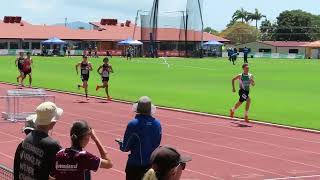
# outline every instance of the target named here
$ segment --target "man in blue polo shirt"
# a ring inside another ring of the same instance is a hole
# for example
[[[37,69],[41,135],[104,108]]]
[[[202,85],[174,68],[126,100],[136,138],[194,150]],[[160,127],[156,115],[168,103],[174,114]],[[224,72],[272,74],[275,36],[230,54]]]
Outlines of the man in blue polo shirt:
[[[152,153],[160,144],[162,136],[162,130],[161,126],[160,121],[151,116],[155,113],[155,106],[151,102],[151,98],[144,96],[139,99],[138,103],[134,104],[133,107],[134,111],[137,113],[134,119],[129,122],[126,130],[124,136],[123,140],[118,139],[116,140],[120,146],[120,150],[124,152],[130,152],[126,167],[126,180],[141,180],[146,172],[150,166],[150,157]]]
[[[244,63],[248,63],[248,61],[247,58],[248,60],[248,55],[250,51],[250,48],[249,50],[246,46],[243,50],[244,58]]]

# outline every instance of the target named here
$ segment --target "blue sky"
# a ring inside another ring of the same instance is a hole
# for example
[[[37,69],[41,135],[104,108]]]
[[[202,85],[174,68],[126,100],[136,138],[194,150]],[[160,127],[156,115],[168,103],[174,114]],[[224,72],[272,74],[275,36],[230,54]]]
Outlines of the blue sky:
[[[64,18],[67,17],[69,21],[82,21],[86,22],[93,21],[99,21],[101,17],[116,18],[123,20],[129,19],[134,20],[136,12],[139,9],[149,10],[151,8],[153,0],[5,0],[0,7],[0,18],[6,15],[18,15],[23,16],[23,19],[35,24],[51,24],[64,22]],[[320,15],[320,9],[319,0],[218,0],[204,0],[203,14],[205,26],[210,26],[218,30],[223,30],[228,22],[229,22],[234,11],[242,7],[249,11],[253,11],[256,7],[271,20],[275,21],[279,13],[284,10],[301,9],[316,14]],[[167,11],[184,10],[186,0],[160,0],[160,10]]]

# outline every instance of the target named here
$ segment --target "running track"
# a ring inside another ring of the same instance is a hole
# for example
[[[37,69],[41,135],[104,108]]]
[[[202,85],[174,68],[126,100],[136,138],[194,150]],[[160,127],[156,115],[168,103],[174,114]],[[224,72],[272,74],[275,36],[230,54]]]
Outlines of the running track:
[[[268,126],[253,124],[252,127],[241,127],[235,122],[228,120],[168,110],[158,109],[155,116],[161,120],[163,128],[163,139],[162,144],[168,144],[177,147],[180,151],[193,157],[193,161],[188,164],[183,176],[183,180],[239,179],[243,180],[264,179],[291,179],[288,177],[296,177],[296,179],[320,179],[320,141],[320,134],[310,133]],[[73,121],[77,119],[85,119],[91,124],[107,149],[115,164],[113,169],[109,170],[100,170],[93,174],[94,179],[99,180],[107,179],[118,180],[124,179],[125,175],[124,170],[127,158],[127,154],[119,151],[114,139],[122,136],[127,123],[134,115],[131,111],[131,105],[116,102],[106,103],[98,99],[92,99],[87,103],[80,103],[83,97],[59,93],[49,92],[56,97],[56,103],[64,109],[64,114],[62,118],[55,127],[53,133],[54,138],[58,139],[63,147],[69,146],[69,129]],[[0,126],[0,163],[12,168],[15,148],[25,135],[21,133],[21,128],[24,124],[7,122],[1,119]],[[0,84],[0,93],[4,96],[6,89],[14,89],[14,86]],[[94,153],[98,153],[95,145],[91,143],[87,150]],[[5,102],[1,101],[0,111],[3,111]]]

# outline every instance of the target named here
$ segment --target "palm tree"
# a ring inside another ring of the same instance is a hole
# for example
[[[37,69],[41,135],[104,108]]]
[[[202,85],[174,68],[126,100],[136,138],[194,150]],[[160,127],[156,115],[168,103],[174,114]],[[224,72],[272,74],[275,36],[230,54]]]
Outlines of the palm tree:
[[[262,20],[261,19],[266,17],[266,16],[262,14],[257,10],[259,9],[255,9],[255,12],[254,13],[250,13],[248,16],[249,19],[256,21],[256,27],[258,30],[258,21]]]
[[[247,22],[251,19],[248,19],[248,17],[249,13],[245,10],[242,8],[241,9],[236,11],[233,15],[232,17],[233,21],[237,21],[237,20],[241,19],[241,22]]]

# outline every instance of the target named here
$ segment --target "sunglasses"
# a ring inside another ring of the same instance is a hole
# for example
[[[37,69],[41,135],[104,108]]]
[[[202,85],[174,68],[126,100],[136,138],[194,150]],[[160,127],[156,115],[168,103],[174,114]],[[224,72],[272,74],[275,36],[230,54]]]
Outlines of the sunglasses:
[[[183,170],[185,170],[186,166],[186,163],[179,163],[179,164],[176,168],[182,167],[180,168]]]

